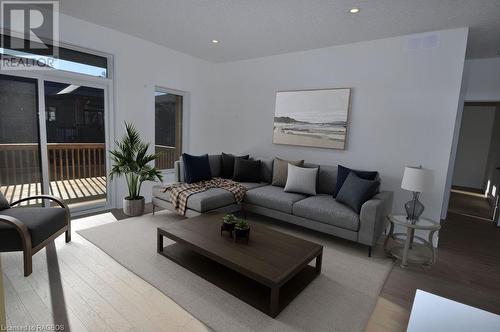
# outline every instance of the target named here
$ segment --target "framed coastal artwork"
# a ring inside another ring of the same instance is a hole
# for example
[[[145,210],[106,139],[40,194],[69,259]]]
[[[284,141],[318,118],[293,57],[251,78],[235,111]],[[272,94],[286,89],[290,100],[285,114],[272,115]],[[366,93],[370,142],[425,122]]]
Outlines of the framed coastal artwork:
[[[281,91],[276,93],[276,102],[274,124],[273,143],[291,145],[338,149],[345,149],[351,90],[350,88],[340,88],[338,89],[329,89],[294,91]]]

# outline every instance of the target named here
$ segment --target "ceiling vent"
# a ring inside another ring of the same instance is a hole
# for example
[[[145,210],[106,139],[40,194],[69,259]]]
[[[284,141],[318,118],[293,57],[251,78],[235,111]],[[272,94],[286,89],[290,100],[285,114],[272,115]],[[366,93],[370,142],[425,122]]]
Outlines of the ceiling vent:
[[[406,45],[406,49],[409,50],[432,49],[438,48],[439,46],[439,35],[437,34],[426,34],[428,35],[424,35],[416,36],[408,38]]]

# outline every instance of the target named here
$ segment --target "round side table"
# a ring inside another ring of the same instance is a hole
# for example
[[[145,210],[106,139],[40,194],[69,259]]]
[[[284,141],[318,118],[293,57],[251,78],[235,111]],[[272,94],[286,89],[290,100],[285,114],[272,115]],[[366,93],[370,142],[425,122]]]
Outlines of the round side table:
[[[421,218],[414,224],[404,215],[390,215],[388,218],[390,222],[390,230],[384,244],[384,248],[388,256],[401,260],[401,268],[407,268],[409,262],[412,263],[422,264],[425,266],[430,266],[435,263],[436,257],[435,249],[432,243],[434,233],[441,228],[440,224],[431,220],[425,218]],[[428,238],[426,239],[415,235],[415,230],[424,230],[429,231]],[[397,225],[406,228],[406,233],[394,233],[394,226]],[[392,246],[389,245],[392,241]]]

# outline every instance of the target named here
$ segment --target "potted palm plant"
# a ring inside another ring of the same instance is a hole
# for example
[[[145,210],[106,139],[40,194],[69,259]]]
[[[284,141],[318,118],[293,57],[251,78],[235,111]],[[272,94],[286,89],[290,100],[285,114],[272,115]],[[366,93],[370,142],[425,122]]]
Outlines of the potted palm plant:
[[[148,163],[155,160],[160,156],[157,154],[147,154],[149,143],[143,143],[140,138],[139,133],[133,125],[125,123],[126,133],[121,141],[115,141],[117,148],[110,152],[113,165],[109,174],[110,180],[112,180],[116,177],[125,177],[128,190],[128,196],[123,199],[123,210],[126,215],[131,216],[138,216],[143,214],[145,204],[144,197],[140,195],[141,187],[144,181],[162,181],[163,178],[161,172]]]

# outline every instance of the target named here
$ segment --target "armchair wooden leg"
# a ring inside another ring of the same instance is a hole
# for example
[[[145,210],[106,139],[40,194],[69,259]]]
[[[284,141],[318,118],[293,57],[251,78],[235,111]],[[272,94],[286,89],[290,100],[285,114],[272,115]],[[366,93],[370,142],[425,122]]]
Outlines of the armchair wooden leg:
[[[32,274],[32,254],[25,251],[23,252],[24,270],[24,276],[27,277]]]
[[[68,211],[67,224],[67,229],[65,233],[65,237],[66,243],[69,243],[71,240],[71,219]]]

